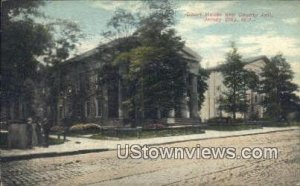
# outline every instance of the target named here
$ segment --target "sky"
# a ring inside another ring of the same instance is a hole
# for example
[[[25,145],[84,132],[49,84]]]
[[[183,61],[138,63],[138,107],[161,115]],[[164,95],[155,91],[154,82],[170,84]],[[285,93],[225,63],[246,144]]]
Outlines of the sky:
[[[300,87],[300,2],[298,1],[226,1],[171,1],[175,6],[175,11],[176,21],[175,28],[178,35],[182,37],[188,47],[192,49],[202,57],[201,65],[205,68],[215,66],[221,63],[225,60],[225,55],[230,49],[230,42],[235,42],[241,55],[245,58],[261,55],[265,55],[269,58],[281,52],[293,68],[295,74],[295,81]],[[147,10],[141,1],[50,1],[40,8],[42,12],[51,17],[71,20],[77,23],[80,27],[86,38],[81,39],[81,44],[78,48],[77,52],[79,54],[95,47],[101,43],[105,42],[101,35],[103,31],[108,30],[106,24],[117,8],[122,8],[134,13]]]

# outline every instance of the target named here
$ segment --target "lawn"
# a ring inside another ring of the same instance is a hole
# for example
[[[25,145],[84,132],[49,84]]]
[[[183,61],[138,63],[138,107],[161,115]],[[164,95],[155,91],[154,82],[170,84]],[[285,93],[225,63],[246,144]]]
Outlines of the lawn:
[[[258,129],[264,127],[285,127],[296,126],[300,126],[300,123],[298,122],[289,122],[291,123],[283,122],[260,122],[260,124],[242,124],[244,123],[238,124],[224,124],[210,125],[205,128],[205,130],[209,130],[226,131],[238,131],[243,130]]]
[[[147,130],[143,130],[138,133],[134,132],[132,133],[120,134],[117,136],[110,135],[104,134],[98,133],[100,134],[95,134],[90,137],[92,139],[128,139],[147,138],[164,137],[175,136],[186,135],[195,134],[199,134],[204,133],[204,131],[193,128],[189,128],[185,129],[162,129],[164,130],[157,129]]]
[[[206,130],[210,130],[225,131],[239,131],[244,130],[259,129],[263,127],[259,125],[249,125],[245,124],[235,125],[231,125],[225,124],[223,125],[214,125],[208,126],[204,129]]]
[[[271,123],[259,124],[246,124],[242,123],[238,124],[222,124],[210,125],[204,128],[203,127],[201,131],[196,128],[184,128],[162,129],[144,129],[137,133],[136,131],[122,132],[118,132],[118,135],[114,132],[110,131],[95,133],[94,134],[88,133],[92,136],[85,136],[85,137],[93,139],[105,140],[109,139],[110,140],[129,139],[148,138],[162,137],[177,136],[183,135],[200,134],[205,132],[205,130],[228,131],[238,131],[256,129],[260,129],[263,127],[281,127],[296,126],[300,126],[299,122],[297,123],[290,123],[290,124],[279,122],[281,123],[273,122],[269,122]],[[83,135],[73,134],[69,135],[72,136],[83,137]]]

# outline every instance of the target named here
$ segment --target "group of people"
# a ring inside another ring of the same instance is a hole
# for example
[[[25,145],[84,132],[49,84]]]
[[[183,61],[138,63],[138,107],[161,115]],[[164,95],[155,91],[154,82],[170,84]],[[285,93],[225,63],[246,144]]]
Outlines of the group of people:
[[[32,116],[27,119],[27,123],[29,126],[29,134],[27,135],[31,136],[30,141],[29,139],[30,146],[41,146],[48,147],[49,145],[49,138],[50,128],[50,124],[47,119],[48,118],[45,118],[42,120],[39,119],[33,120]]]

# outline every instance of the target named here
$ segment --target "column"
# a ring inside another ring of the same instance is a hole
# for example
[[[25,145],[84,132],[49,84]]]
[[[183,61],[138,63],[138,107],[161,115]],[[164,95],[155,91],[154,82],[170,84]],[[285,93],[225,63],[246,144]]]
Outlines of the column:
[[[10,108],[9,106],[10,112],[10,119],[13,120],[15,119],[15,112],[14,111],[15,105],[14,101],[10,101]]]
[[[123,79],[123,76],[128,73],[128,70],[126,64],[122,63],[123,64],[120,64],[118,71],[119,75],[118,84],[118,116],[120,120],[122,120],[127,117],[128,117],[128,111],[127,107],[123,105],[123,96],[127,96],[125,95],[127,94],[123,95],[124,90],[123,89],[123,84],[127,84],[126,80]]]
[[[182,119],[183,118],[189,118],[190,116],[188,105],[188,101],[187,88],[188,90],[187,78],[186,73],[183,74],[184,84],[185,88],[181,99],[180,111]]]
[[[22,120],[24,119],[23,106],[23,101],[21,97],[19,99],[19,119]]]
[[[99,113],[98,115],[99,111],[98,98],[96,98],[94,99],[95,111],[95,116],[96,118],[99,117]]]
[[[122,82],[121,78],[119,78],[118,83],[118,116],[121,121],[123,118],[123,112],[122,97]]]
[[[198,109],[198,101],[197,84],[197,76],[195,74],[191,74],[191,78],[190,91],[190,95],[191,111],[191,118],[199,118]]]
[[[181,109],[180,107],[181,117],[184,118],[190,118],[190,115],[188,105],[187,99],[188,99],[186,91],[183,95],[183,98],[181,100]]]
[[[161,111],[159,107],[157,109],[157,119],[161,119]]]
[[[107,120],[108,118],[108,91],[107,86],[105,83],[102,88],[103,100],[103,105],[102,103],[103,110],[102,108],[103,113],[102,114],[102,118],[103,120]]]
[[[175,109],[173,108],[169,111],[167,121],[168,124],[172,124],[175,123]]]
[[[175,117],[175,109],[173,107],[169,112],[168,117],[173,118]]]

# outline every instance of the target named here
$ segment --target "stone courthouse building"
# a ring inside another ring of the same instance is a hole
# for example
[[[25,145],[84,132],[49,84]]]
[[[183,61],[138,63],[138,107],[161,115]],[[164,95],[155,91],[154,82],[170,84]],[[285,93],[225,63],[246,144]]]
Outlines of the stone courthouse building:
[[[122,78],[118,75],[121,71],[116,73],[111,76],[103,83],[100,79],[114,70],[107,68],[106,64],[112,63],[118,54],[126,47],[128,51],[128,45],[137,46],[134,39],[129,40],[119,39],[99,46],[80,55],[74,57],[58,65],[52,75],[43,80],[30,82],[30,101],[21,96],[17,99],[6,100],[7,104],[1,104],[1,115],[2,121],[9,121],[14,122],[18,121],[23,122],[29,117],[33,117],[37,116],[38,118],[49,117],[50,114],[54,124],[61,124],[69,122],[93,122],[108,125],[123,124],[129,117],[128,109],[122,104],[125,98],[124,91],[124,86],[122,82]],[[172,123],[181,122],[193,124],[200,122],[199,114],[197,86],[197,78],[201,57],[185,46],[179,53],[187,63],[187,74],[184,75],[184,84],[186,92],[182,92],[182,98],[179,106],[161,114],[161,118],[163,122]],[[51,80],[55,88],[54,92],[47,87],[47,78]],[[49,101],[43,102],[43,97]],[[30,110],[35,110],[32,112],[27,112]]]
[[[123,43],[116,40],[107,44],[101,45],[93,49],[62,63],[58,71],[56,72],[55,77],[59,79],[61,91],[58,97],[57,112],[57,122],[60,123],[64,122],[66,118],[90,122],[102,123],[105,125],[111,125],[124,124],[128,117],[128,109],[122,105],[124,98],[124,88],[121,79],[116,76],[110,77],[106,83],[99,84],[101,76],[98,75],[102,73],[106,74],[108,69],[103,69],[105,63],[112,63],[118,52],[114,50]],[[162,114],[162,121],[169,123],[181,123],[183,122],[193,124],[199,123],[200,119],[199,114],[197,86],[197,78],[201,57],[185,46],[180,53],[188,62],[188,72],[185,85],[187,90],[183,95],[179,111],[171,108],[167,115]]]
[[[231,115],[219,109],[219,101],[223,94],[226,89],[223,83],[222,68],[222,64],[217,66],[206,70],[209,72],[209,77],[207,81],[208,87],[207,91],[205,93],[205,99],[201,111],[201,117],[203,121],[213,118],[220,117],[226,117]],[[264,98],[264,95],[257,92],[253,90],[249,90],[245,93],[249,104],[248,110],[245,116],[241,113],[237,113],[237,118],[239,118],[258,119],[263,117],[264,110],[261,104]],[[255,57],[242,59],[242,62],[245,63],[244,68],[250,71],[254,72],[259,76],[265,64],[269,62],[269,59],[265,56],[259,56]]]
[[[119,52],[118,48],[126,47],[127,44],[120,40],[115,40],[105,44],[101,45],[80,55],[74,57],[59,65],[57,69],[52,75],[56,82],[57,94],[53,95],[48,95],[55,101],[41,105],[35,104],[36,112],[49,112],[51,109],[49,105],[54,103],[54,117],[55,123],[64,123],[70,121],[92,122],[101,123],[105,125],[123,125],[129,117],[129,110],[122,104],[124,100],[124,86],[120,77],[116,76],[111,76],[104,82],[100,83],[104,73],[108,73],[111,69],[106,69],[105,64],[112,63]],[[201,57],[186,46],[179,53],[187,62],[187,74],[183,74],[184,80],[185,92],[182,93],[180,104],[175,108],[168,110],[167,113],[161,113],[161,119],[166,123],[172,123],[197,124],[208,119],[221,116],[227,116],[227,114],[218,109],[218,101],[225,89],[221,72],[221,66],[209,69],[210,74],[207,81],[208,89],[205,93],[205,99],[200,112],[199,108],[198,87],[197,77],[199,72]],[[1,118],[6,118],[6,120],[23,120],[32,115],[26,109],[28,103],[20,98],[20,99],[7,101],[10,104],[1,105]],[[247,115],[248,119],[255,114],[257,118],[263,117],[263,108],[259,104],[263,96],[254,91],[248,90],[247,95],[250,105]],[[259,74],[263,66],[269,61],[267,57],[263,56],[252,58],[244,59],[246,69],[253,71]],[[50,92],[41,81],[41,84],[35,85],[33,92],[36,101],[41,100]],[[118,69],[117,73],[122,73],[122,69]]]

